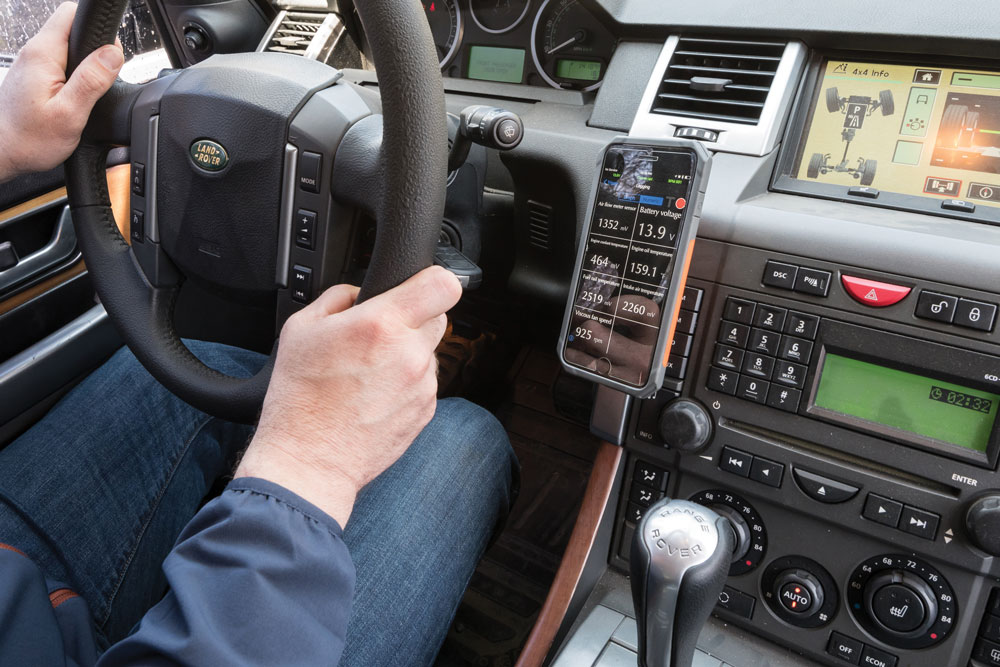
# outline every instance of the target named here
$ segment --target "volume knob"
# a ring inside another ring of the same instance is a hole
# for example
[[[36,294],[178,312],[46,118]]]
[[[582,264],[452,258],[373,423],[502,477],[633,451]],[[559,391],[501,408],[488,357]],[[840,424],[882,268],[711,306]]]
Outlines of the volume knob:
[[[992,494],[978,499],[970,506],[966,516],[966,526],[973,541],[980,549],[993,556],[1000,556],[1000,495]]]
[[[660,416],[658,424],[662,440],[671,448],[687,452],[694,452],[704,447],[710,442],[712,435],[712,422],[711,417],[705,408],[695,401],[688,399],[676,399],[665,407]]]

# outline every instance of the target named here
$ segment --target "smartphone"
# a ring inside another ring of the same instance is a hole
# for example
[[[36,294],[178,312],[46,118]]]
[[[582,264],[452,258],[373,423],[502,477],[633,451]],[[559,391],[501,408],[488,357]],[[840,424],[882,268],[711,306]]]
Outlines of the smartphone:
[[[603,154],[589,216],[589,225],[580,243],[570,295],[559,341],[559,355],[566,371],[641,398],[650,397],[662,384],[694,246],[710,155],[698,141],[676,140],[632,142],[624,139],[611,142]]]

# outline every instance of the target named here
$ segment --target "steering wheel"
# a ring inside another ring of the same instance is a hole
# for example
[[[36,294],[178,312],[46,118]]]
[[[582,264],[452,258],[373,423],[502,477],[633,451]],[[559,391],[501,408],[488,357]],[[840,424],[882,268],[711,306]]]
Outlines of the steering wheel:
[[[68,195],[80,248],[100,299],[130,349],[155,378],[189,404],[223,419],[251,423],[257,418],[271,375],[277,344],[264,368],[251,378],[230,377],[205,366],[183,345],[172,321],[179,288],[186,278],[236,301],[278,299],[279,317],[297,308],[289,298],[296,288],[291,219],[297,202],[310,195],[337,225],[336,211],[364,209],[376,219],[376,239],[358,301],[380,294],[431,264],[443,213],[446,186],[447,138],[443,85],[430,31],[417,0],[355,0],[379,76],[380,97],[344,81],[335,69],[299,56],[275,53],[216,55],[199,64],[139,86],[118,81],[93,111],[79,147],[66,163]],[[127,0],[80,0],[70,39],[67,75],[92,51],[114,41]],[[105,175],[107,152],[113,146],[130,146],[133,173],[131,246],[121,237],[112,215]],[[321,265],[331,251],[336,235],[330,234],[316,254]],[[300,182],[307,159],[319,178]]]

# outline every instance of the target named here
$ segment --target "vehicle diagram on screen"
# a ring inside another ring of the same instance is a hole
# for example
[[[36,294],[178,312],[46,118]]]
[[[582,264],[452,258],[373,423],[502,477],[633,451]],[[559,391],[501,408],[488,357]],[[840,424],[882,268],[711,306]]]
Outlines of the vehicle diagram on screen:
[[[964,94],[949,94],[943,112],[931,163],[936,166],[970,170],[987,173],[1000,173],[1000,98],[993,96]]]
[[[812,154],[807,167],[807,178],[816,179],[829,173],[846,173],[859,180],[861,185],[868,186],[874,182],[877,169],[877,161],[859,156],[855,162],[849,158],[851,143],[863,128],[865,119],[880,110],[883,116],[892,116],[896,110],[892,90],[881,90],[877,100],[867,96],[852,95],[842,98],[837,87],[829,87],[824,94],[828,113],[843,113],[844,121],[841,131],[841,138],[845,145],[840,162],[834,163],[832,154],[817,152]]]

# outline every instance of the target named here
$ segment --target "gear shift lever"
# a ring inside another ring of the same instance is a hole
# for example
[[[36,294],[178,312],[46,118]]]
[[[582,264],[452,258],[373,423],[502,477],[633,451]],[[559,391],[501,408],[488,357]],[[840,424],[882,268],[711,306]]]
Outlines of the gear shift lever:
[[[651,507],[635,531],[630,558],[631,582],[638,629],[639,667],[691,667],[698,637],[724,586],[734,546],[734,535],[728,521],[709,509],[689,501],[665,498]]]

